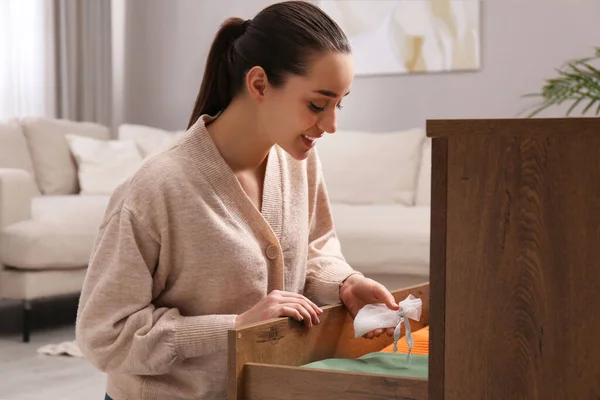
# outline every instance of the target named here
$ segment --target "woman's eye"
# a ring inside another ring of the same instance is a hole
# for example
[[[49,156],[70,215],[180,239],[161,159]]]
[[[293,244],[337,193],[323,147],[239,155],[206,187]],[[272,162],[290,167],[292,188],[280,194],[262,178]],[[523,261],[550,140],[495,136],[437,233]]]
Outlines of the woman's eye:
[[[317,112],[322,112],[324,111],[324,107],[319,107],[314,104],[311,102],[309,102],[309,107],[312,111]]]

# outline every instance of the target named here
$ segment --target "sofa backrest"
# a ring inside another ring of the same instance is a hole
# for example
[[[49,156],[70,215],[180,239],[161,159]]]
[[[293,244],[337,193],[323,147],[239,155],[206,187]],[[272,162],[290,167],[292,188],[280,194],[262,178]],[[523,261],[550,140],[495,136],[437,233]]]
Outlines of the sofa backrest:
[[[143,158],[147,158],[170,147],[186,134],[186,130],[170,131],[158,128],[136,124],[121,124],[118,128],[118,139],[123,140],[133,140],[136,144]]]
[[[74,134],[102,140],[109,140],[111,135],[108,127],[99,124],[87,122],[75,122],[70,120],[35,117],[27,117],[20,120],[28,144],[37,182],[41,193],[48,195],[65,195],[79,193],[79,187],[76,162],[69,148],[66,138],[66,134]]]
[[[402,131],[390,132],[339,131],[333,135],[326,135],[317,142],[317,148],[331,202],[351,204],[395,204],[414,205],[419,169],[425,134],[423,129],[416,128]]]
[[[27,141],[22,128],[17,118],[12,118],[0,122],[0,168],[11,168],[22,169],[34,175],[34,168],[32,159],[28,147]]]

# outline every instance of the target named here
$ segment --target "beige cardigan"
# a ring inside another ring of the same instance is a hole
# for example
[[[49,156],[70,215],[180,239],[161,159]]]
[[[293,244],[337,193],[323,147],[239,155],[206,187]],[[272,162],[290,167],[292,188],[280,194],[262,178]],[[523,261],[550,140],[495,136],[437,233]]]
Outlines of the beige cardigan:
[[[96,367],[108,373],[107,393],[115,400],[174,399],[226,399],[227,375],[227,330],[234,328],[236,315],[243,313],[274,289],[302,293],[320,305],[339,302],[339,284],[355,271],[344,260],[334,228],[326,191],[317,154],[314,150],[306,161],[296,161],[275,145],[269,156],[264,187],[263,210],[257,210],[218,151],[204,125],[211,117],[203,116],[173,148],[152,158],[130,179],[114,191],[94,246],[80,301],[76,329],[77,341],[84,354]]]

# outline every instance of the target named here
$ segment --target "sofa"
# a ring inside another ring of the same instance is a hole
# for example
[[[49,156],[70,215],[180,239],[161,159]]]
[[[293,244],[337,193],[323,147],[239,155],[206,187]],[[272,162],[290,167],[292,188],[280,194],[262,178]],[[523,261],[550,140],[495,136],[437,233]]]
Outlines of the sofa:
[[[317,145],[328,190],[334,220],[344,255],[353,268],[393,289],[427,281],[429,277],[430,205],[431,189],[431,139],[427,138],[423,129],[410,129],[392,132],[371,132],[342,130],[333,135],[326,135]]]
[[[183,135],[184,131],[171,132],[133,124],[122,124],[114,136],[108,127],[92,123],[32,117],[0,121],[0,299],[21,300],[23,308],[23,341],[29,341],[31,312],[35,301],[51,297],[77,295],[80,291],[93,244],[112,190],[118,183],[132,173],[151,155],[161,151]],[[317,146],[328,187],[333,214],[344,253],[352,267],[390,286],[428,280],[429,232],[430,145],[422,130],[415,129],[395,133],[343,132],[323,138]]]
[[[80,291],[93,244],[113,187],[125,176],[135,171],[151,151],[159,151],[181,135],[182,131],[168,134],[161,130],[128,124],[123,125],[118,129],[122,140],[110,140],[113,136],[109,128],[98,124],[45,118],[14,118],[0,122],[0,300],[21,300],[23,307],[23,341],[29,341],[29,324],[33,304],[37,300],[59,296],[77,295]]]

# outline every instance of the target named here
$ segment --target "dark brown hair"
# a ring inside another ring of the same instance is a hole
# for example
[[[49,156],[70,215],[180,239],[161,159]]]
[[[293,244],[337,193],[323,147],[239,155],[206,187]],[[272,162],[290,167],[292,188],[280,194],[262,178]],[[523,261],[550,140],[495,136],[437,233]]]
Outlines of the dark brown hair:
[[[288,75],[306,75],[311,56],[329,51],[349,54],[351,50],[348,40],[341,28],[325,13],[315,5],[304,1],[286,1],[269,6],[256,15],[254,19],[245,21],[239,18],[230,18],[222,24],[214,39],[210,49],[201,85],[188,126],[192,126],[202,114],[214,115],[226,108],[235,96],[243,90],[246,73],[255,65],[263,68],[271,85],[276,87],[281,86]]]

